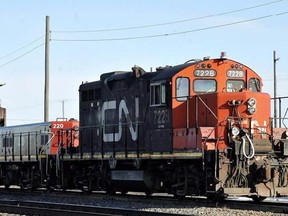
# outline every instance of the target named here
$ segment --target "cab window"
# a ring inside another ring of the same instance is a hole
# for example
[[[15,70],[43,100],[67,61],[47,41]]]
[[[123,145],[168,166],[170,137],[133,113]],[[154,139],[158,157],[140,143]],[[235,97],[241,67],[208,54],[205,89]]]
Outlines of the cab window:
[[[207,93],[216,92],[217,87],[216,89],[217,83],[216,85],[216,80],[212,79],[200,79],[202,80],[195,79],[193,85],[193,89],[195,93]]]
[[[226,85],[226,91],[229,92],[239,92],[241,90],[245,88],[245,84],[243,80],[227,80]]]
[[[260,80],[256,78],[251,78],[249,81],[249,90],[251,90],[253,92],[260,92]]]
[[[166,102],[166,91],[165,84],[163,83],[152,83],[150,87],[150,105],[153,106],[160,106],[165,104]]]
[[[189,96],[189,79],[186,77],[178,77],[176,80],[176,99],[179,101],[186,101],[188,96]]]

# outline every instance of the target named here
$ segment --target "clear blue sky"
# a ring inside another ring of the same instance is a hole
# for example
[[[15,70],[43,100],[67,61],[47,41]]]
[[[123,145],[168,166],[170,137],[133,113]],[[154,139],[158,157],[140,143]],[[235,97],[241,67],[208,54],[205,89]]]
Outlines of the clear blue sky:
[[[93,81],[98,79],[101,73],[119,70],[130,70],[132,66],[136,64],[148,71],[152,68],[160,66],[180,64],[192,58],[219,57],[221,51],[226,51],[229,57],[249,66],[264,78],[264,90],[273,96],[273,53],[274,49],[280,59],[277,63],[278,87],[278,96],[288,96],[287,86],[288,78],[288,1],[264,0],[246,1],[240,0],[228,1],[220,0],[216,1],[208,0],[204,1],[182,0],[147,0],[143,1],[129,0],[89,0],[77,1],[69,0],[63,1],[16,0],[1,2],[0,17],[1,38],[0,43],[0,81],[6,82],[6,86],[0,87],[0,97],[2,106],[7,108],[7,121],[8,125],[22,124],[43,121],[44,81],[44,49],[45,19],[46,15],[50,15],[50,25],[52,33],[50,51],[50,121],[62,116],[61,100],[65,100],[65,117],[71,117],[78,118],[78,88],[82,81]],[[113,29],[120,29],[129,28],[124,30],[99,32],[94,30]],[[93,40],[91,41],[57,41],[59,40]],[[102,41],[102,39],[118,39],[127,38],[123,40],[116,40]],[[148,36],[141,39],[127,39]],[[81,31],[76,33],[62,31]],[[160,37],[147,37],[156,35]]]

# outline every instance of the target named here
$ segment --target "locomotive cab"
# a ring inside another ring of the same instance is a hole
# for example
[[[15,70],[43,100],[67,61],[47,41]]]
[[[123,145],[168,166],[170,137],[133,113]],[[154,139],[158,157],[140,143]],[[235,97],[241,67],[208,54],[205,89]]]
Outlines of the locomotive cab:
[[[283,174],[275,173],[276,168],[280,163],[273,158],[274,148],[271,141],[270,108],[270,98],[268,94],[262,92],[262,82],[260,77],[248,67],[242,64],[225,58],[207,59],[174,67],[168,68],[152,79],[151,86],[163,82],[169,83],[167,87],[171,89],[171,98],[166,99],[166,105],[171,112],[171,116],[172,151],[180,154],[184,152],[195,159],[192,163],[195,167],[188,171],[194,173],[204,173],[202,178],[192,180],[197,182],[206,181],[206,186],[204,190],[207,195],[247,195],[255,198],[271,196],[278,193],[287,193],[284,184],[280,184],[280,180]],[[159,137],[165,125],[158,123],[155,137]],[[275,189],[275,181],[278,181],[281,187]],[[161,104],[154,113],[161,113]],[[200,170],[201,163],[205,164],[204,170]],[[199,152],[203,153],[200,160],[197,156]]]

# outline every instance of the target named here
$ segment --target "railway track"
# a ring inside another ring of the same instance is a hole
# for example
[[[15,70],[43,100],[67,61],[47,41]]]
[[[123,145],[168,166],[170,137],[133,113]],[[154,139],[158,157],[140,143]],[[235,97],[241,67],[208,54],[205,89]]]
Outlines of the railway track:
[[[148,197],[142,194],[130,193],[127,195],[120,195],[111,196],[101,193],[84,194],[78,191],[71,191],[64,193],[60,191],[49,192],[45,191],[22,191],[17,189],[9,190],[0,189],[0,210],[3,212],[11,212],[10,209],[20,209],[19,212],[15,212],[13,213],[25,214],[25,211],[29,213],[36,212],[37,215],[63,215],[67,214],[72,215],[148,215],[147,211],[149,211],[149,215],[185,215],[183,214],[193,215],[196,208],[205,208],[217,211],[217,209],[237,210],[242,211],[242,210],[260,212],[266,212],[272,214],[288,214],[288,200],[274,199],[268,199],[260,203],[254,203],[251,199],[245,198],[239,199],[233,198],[229,198],[222,202],[213,202],[201,197],[186,197],[185,199],[177,200],[171,196],[155,195]],[[33,200],[33,202],[27,202],[27,200]],[[2,200],[4,201],[2,205]]]
[[[233,198],[229,198],[224,201],[224,202],[217,203],[215,204],[219,206],[217,207],[222,207],[243,210],[243,209],[251,211],[260,211],[273,213],[284,214],[288,214],[288,198],[287,200],[281,199],[280,200],[276,199],[272,199],[268,198],[268,199],[263,201],[263,202],[256,203],[247,198],[240,198],[242,199],[236,198],[238,199]]]
[[[105,216],[145,216],[149,214],[149,216],[179,216],[179,214],[166,213],[154,212],[150,212],[132,209],[128,209],[107,207],[101,207],[89,206],[66,204],[60,203],[60,204],[44,202],[15,201],[11,200],[8,201],[0,200],[0,208],[2,212],[9,213],[25,215],[45,215],[62,216],[66,215],[73,216],[86,216],[90,215]]]

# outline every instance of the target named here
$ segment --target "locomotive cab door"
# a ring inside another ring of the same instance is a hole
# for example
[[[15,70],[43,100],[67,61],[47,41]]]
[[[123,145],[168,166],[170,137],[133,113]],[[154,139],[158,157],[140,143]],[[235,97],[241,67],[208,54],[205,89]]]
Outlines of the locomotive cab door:
[[[171,100],[168,98],[171,98],[171,87],[167,81],[158,81],[150,84],[150,97],[149,118],[150,125],[149,129],[146,133],[146,139],[150,145],[151,151],[162,152],[172,152],[172,135],[171,137],[172,132],[171,117]]]
[[[196,149],[201,146],[200,141],[199,132],[195,125],[191,125],[195,118],[195,98],[191,98],[191,81],[189,77],[183,76],[178,76],[172,79],[172,83],[173,88],[172,92],[173,92],[172,104],[173,140],[173,147],[174,151],[179,151],[192,150]]]

